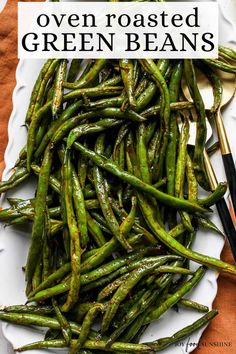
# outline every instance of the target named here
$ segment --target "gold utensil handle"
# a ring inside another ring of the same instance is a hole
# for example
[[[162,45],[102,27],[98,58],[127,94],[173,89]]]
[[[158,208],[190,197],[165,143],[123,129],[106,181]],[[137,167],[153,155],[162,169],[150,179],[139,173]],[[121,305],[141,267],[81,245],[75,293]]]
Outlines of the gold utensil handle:
[[[219,139],[220,147],[222,155],[228,154],[231,153],[231,152],[227,136],[226,131],[224,126],[222,117],[220,109],[217,112],[215,119],[217,130],[218,137]]]
[[[208,155],[206,151],[206,149],[205,148],[203,152],[204,162],[205,166],[207,175],[208,176],[211,189],[213,191],[217,188],[218,182],[214,171]]]

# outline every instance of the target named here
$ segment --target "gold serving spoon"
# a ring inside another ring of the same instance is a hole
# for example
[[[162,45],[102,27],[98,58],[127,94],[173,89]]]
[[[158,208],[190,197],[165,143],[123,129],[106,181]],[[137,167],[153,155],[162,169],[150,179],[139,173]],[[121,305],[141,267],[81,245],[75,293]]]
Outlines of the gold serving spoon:
[[[217,130],[218,137],[227,180],[235,213],[236,213],[236,171],[229,143],[223,121],[221,111],[221,109],[229,103],[233,97],[235,92],[236,86],[235,74],[227,73],[219,70],[217,73],[221,81],[222,85],[222,97],[220,105],[214,117]],[[213,90],[211,84],[205,75],[201,71],[197,69],[196,71],[196,75],[198,87],[202,97],[205,107],[205,109],[209,110],[212,108],[214,101]],[[183,79],[182,87],[185,97],[190,101],[192,101],[188,88],[186,84]]]

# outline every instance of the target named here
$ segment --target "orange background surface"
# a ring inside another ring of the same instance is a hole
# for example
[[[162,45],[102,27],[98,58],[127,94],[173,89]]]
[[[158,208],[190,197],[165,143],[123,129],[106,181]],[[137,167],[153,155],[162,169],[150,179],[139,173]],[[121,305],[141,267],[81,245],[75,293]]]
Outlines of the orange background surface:
[[[0,15],[0,173],[2,173],[4,166],[4,153],[7,143],[8,138],[7,133],[7,128],[8,122],[12,109],[12,95],[15,84],[15,72],[18,61],[17,58],[17,0],[8,0],[7,4],[4,10]],[[213,353],[222,354],[236,353],[236,278],[222,274],[218,280],[218,293],[213,306],[219,310],[219,315],[213,320],[204,333],[198,347],[193,353],[196,354],[209,354]],[[222,253],[222,259],[231,263],[234,262],[227,244]]]

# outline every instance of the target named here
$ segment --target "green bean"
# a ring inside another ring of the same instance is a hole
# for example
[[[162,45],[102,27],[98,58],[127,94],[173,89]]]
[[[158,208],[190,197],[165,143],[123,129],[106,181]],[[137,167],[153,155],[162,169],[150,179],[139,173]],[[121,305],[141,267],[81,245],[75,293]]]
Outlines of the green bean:
[[[60,183],[55,177],[51,175],[49,178],[49,184],[52,189],[59,194],[60,192]],[[33,171],[36,175],[39,175],[40,171],[40,167],[36,165],[31,165],[31,167]]]
[[[178,301],[178,305],[181,305],[188,308],[193,309],[199,312],[208,312],[209,310],[208,306],[203,305],[196,302],[192,300],[184,298],[183,298]],[[172,294],[168,294],[168,297],[172,296],[170,295]]]
[[[63,96],[63,102],[66,102],[71,99],[80,97],[84,95],[86,95],[89,97],[109,96],[113,95],[114,94],[119,94],[123,88],[122,86],[99,86],[95,87],[82,89],[77,89],[72,91],[68,93]]]
[[[79,59],[72,59],[68,73],[67,77],[67,81],[70,82],[74,82],[77,77],[80,67],[81,63],[81,61],[83,60]]]
[[[183,195],[184,180],[186,163],[187,151],[187,145],[189,137],[189,123],[187,119],[186,118],[182,126],[180,135],[179,140],[179,146],[177,159],[176,166],[175,187],[175,195],[178,197],[182,197]]]
[[[183,329],[179,331],[172,335],[172,336],[159,339],[151,343],[145,343],[148,345],[156,352],[160,351],[164,349],[170,345],[188,336],[195,331],[205,325],[218,314],[218,310],[212,310],[203,316],[192,324],[183,328]]]
[[[153,303],[160,293],[151,289],[145,292],[141,298],[137,301],[126,315],[122,320],[117,329],[113,333],[110,337],[107,342],[107,347],[109,347],[114,340],[120,336],[120,335],[130,324],[133,321],[143,312]],[[161,267],[164,271],[164,268],[169,268],[171,267],[166,266],[160,266],[160,268],[157,268],[157,271],[160,271]],[[182,271],[182,268],[178,270]],[[175,268],[176,267],[172,267],[174,270]],[[204,310],[206,310],[205,308],[204,306]]]
[[[65,59],[61,61],[57,70],[55,79],[53,95],[52,100],[52,116],[57,119],[57,115],[61,107],[63,94],[63,83],[65,79],[66,75],[67,65],[67,60]]]
[[[89,241],[87,223],[86,212],[86,208],[83,193],[80,184],[79,180],[74,169],[72,169],[72,174],[73,192],[73,196],[75,211],[76,212],[78,228],[80,232],[80,240],[81,248],[86,248],[88,241]]]
[[[61,210],[60,206],[51,208],[48,209],[49,215],[51,217],[59,217],[61,214]]]
[[[29,177],[29,173],[28,173],[26,168],[24,167],[17,167],[13,173],[11,177],[6,181],[1,181],[0,184],[0,193],[2,193],[14,188],[24,181]]]
[[[83,65],[84,67],[82,68],[82,72],[79,77],[79,79],[83,79],[85,76],[89,71],[93,65],[94,61],[89,59],[90,60],[83,60]]]
[[[199,226],[205,229],[207,229],[215,232],[219,234],[224,237],[224,233],[209,219],[201,216],[197,216],[199,217],[196,220],[196,221],[198,225]]]
[[[155,219],[154,212],[148,202],[142,197],[142,202],[140,205],[143,213],[149,226],[153,232],[165,245],[171,249],[176,253],[201,264],[211,267],[215,268],[220,271],[232,274],[236,274],[236,267],[230,264],[209,256],[198,253],[186,248],[177,241],[172,237],[163,229],[160,226]]]
[[[47,278],[49,276],[50,272],[50,262],[51,250],[48,243],[48,238],[50,231],[50,219],[48,211],[48,207],[46,207],[45,216],[45,226],[43,238],[42,261],[42,278],[43,280]]]
[[[168,265],[164,266],[161,266],[156,270],[153,272],[154,274],[163,273],[175,273],[187,275],[192,275],[193,273],[194,272],[189,269],[188,269],[180,267]]]
[[[66,194],[65,185],[69,186],[66,180],[67,178],[64,168],[61,168],[60,175],[60,181],[61,179],[60,188],[60,192],[59,197],[61,209],[61,214],[62,222],[64,226],[62,231],[64,250],[65,250],[66,260],[70,260],[71,250],[71,243],[69,230],[67,214],[66,198]],[[65,164],[64,165],[65,155],[65,150],[64,145],[61,145],[61,149],[60,149],[58,154],[63,167]],[[71,185],[69,188],[71,189]],[[67,195],[68,197],[68,192]]]
[[[17,217],[7,223],[6,226],[16,225],[20,225],[25,224],[29,222],[29,220],[28,216],[21,216]]]
[[[204,189],[209,190],[209,182],[205,172],[204,164],[203,159],[203,151],[205,147],[206,139],[206,127],[205,110],[204,103],[197,85],[196,77],[194,68],[192,60],[186,59],[184,62],[184,70],[185,76],[190,94],[193,100],[198,114],[197,127],[195,146],[194,150],[193,165],[196,177],[198,182]]]
[[[92,211],[91,214],[95,221],[96,220],[98,223],[99,221],[99,224],[106,228],[108,233],[111,233],[109,229],[107,228],[107,224],[105,218],[101,215],[98,213],[94,211]]]
[[[13,306],[9,306],[1,308],[1,311],[7,312],[21,313],[36,314],[41,315],[45,315],[53,313],[53,307],[51,306],[45,306],[34,305],[30,306],[26,305],[11,305]]]
[[[111,283],[109,284],[100,291],[97,298],[97,301],[101,301],[105,298],[112,294],[123,282],[124,281],[129,277],[129,274],[127,273],[116,279]]]
[[[119,120],[107,118],[94,123],[87,124],[83,124],[71,130],[68,136],[67,141],[67,148],[69,148],[73,145],[74,141],[78,139],[81,135],[95,133],[100,132],[104,130],[109,129],[117,125],[121,124],[121,121]]]
[[[120,84],[122,80],[120,75],[116,75],[111,78],[104,81],[103,81],[96,86],[99,88],[109,86],[114,86]]]
[[[202,59],[205,63],[214,68],[216,68],[229,73],[236,73],[236,67],[233,65],[227,64],[224,62],[220,61],[216,59]]]
[[[117,247],[117,243],[118,243],[114,237],[112,239],[107,242],[101,247],[99,248],[97,252],[90,257],[86,259],[83,263],[83,268],[84,272],[86,272],[94,268],[98,265],[100,264],[115,251]]]
[[[121,74],[124,85],[129,102],[130,107],[134,108],[135,110],[136,106],[136,101],[134,95],[134,69],[132,60],[126,59],[120,59],[119,61],[120,71],[121,69]]]
[[[30,284],[29,282],[27,286],[26,293],[29,294],[31,292],[31,288],[33,291],[42,281],[42,275],[43,277],[42,271],[43,265],[42,261],[42,257],[41,256],[38,260],[35,271],[33,276],[32,281]]]
[[[235,51],[231,48],[225,47],[221,45],[220,47],[219,45],[219,52],[220,54],[224,53],[224,55],[226,55],[228,59],[232,60],[236,60],[236,55]]]
[[[120,226],[120,232],[125,236],[123,237],[127,237],[127,236],[131,230],[133,226],[135,221],[135,217],[137,205],[137,198],[134,196],[131,201],[132,205],[130,212],[128,215],[125,219]]]
[[[185,118],[185,120],[182,126],[179,139],[179,145],[176,165],[175,186],[175,194],[176,196],[181,198],[183,197],[183,193],[185,176],[186,165],[187,155],[187,147],[189,136],[189,125],[188,118]],[[193,231],[193,227],[191,223],[191,218],[187,212],[181,210],[180,215],[183,223],[187,230],[191,232]]]
[[[74,354],[78,352],[83,346],[88,337],[90,330],[94,320],[98,314],[99,312],[103,312],[105,306],[102,304],[95,304],[92,308],[88,310],[87,314],[86,314],[82,324],[80,334],[78,339],[76,343],[72,345],[70,349],[69,354]]]
[[[149,290],[145,291],[143,295],[136,301],[123,318],[120,322],[118,327],[117,328],[110,336],[106,344],[106,346],[108,349],[111,345],[125,330],[138,316],[144,312],[151,303],[156,299],[159,294],[159,291],[154,292],[154,288]]]
[[[63,336],[67,344],[69,345],[71,340],[72,334],[70,325],[65,317],[61,312],[56,300],[54,299],[52,299],[52,303],[56,317],[60,325]]]
[[[104,225],[104,224],[99,221],[94,215],[92,215],[94,218],[94,220],[93,220],[95,224],[99,226],[101,230],[108,234],[112,235],[112,232],[105,226]]]
[[[75,140],[77,136],[81,135],[81,130],[84,131],[79,127],[77,132],[76,127],[84,120],[89,118],[93,118],[102,116],[110,118],[110,122],[109,120],[105,120],[106,123],[100,123],[107,125],[109,127],[111,123],[111,119],[118,118],[116,120],[126,118],[137,121],[144,120],[141,116],[132,111],[128,111],[124,113],[114,108],[107,108],[109,109],[98,110],[95,112],[93,111],[81,114],[68,120],[68,121],[63,123],[56,131],[51,139],[51,143],[55,145],[61,140],[62,140],[64,136],[74,128],[76,129],[72,135],[72,139],[74,139],[73,135],[75,135]],[[96,127],[98,131],[103,130],[99,122],[98,125],[99,126],[95,125],[94,129],[95,130],[91,132],[96,132]],[[123,123],[121,121],[115,121],[114,125]],[[113,116],[114,118],[109,117]],[[85,124],[85,128],[87,127]]]
[[[108,284],[118,276],[126,273],[147,264],[154,263],[157,259],[157,257],[145,257],[144,259],[140,261],[140,260],[133,261],[133,263],[125,265],[110,274],[92,282],[84,286],[83,285],[82,291],[85,292],[89,291],[92,289],[96,288],[100,288]]]
[[[83,293],[91,292],[91,290],[96,289],[102,288],[102,287],[107,285],[117,277],[121,272],[122,274],[123,268],[128,269],[128,266],[124,266],[119,269],[115,271],[92,282],[84,286],[83,287],[81,291]]]
[[[167,148],[166,161],[167,186],[167,190],[169,195],[174,195],[175,184],[176,162],[177,139],[178,133],[178,129],[176,119],[176,115],[173,111],[170,116],[170,129],[169,140]],[[170,103],[176,102],[179,97],[179,89],[183,70],[183,66],[181,62],[176,64],[173,70],[169,87],[170,93]]]
[[[15,208],[16,206],[16,208],[27,207],[29,206],[30,208],[34,203],[34,199],[22,200],[24,199],[16,198],[8,197],[7,200],[11,207]]]
[[[112,280],[116,275],[123,274],[128,271],[135,269],[140,266],[145,266],[145,263],[152,264],[158,261],[158,257],[152,257],[146,258],[141,261],[134,262],[131,264],[125,264],[129,261],[133,259],[135,260],[137,256],[145,255],[148,249],[144,249],[137,254],[132,254],[128,258],[120,259],[115,260],[95,270],[93,270],[89,273],[85,273],[86,269],[82,263],[81,269],[81,273],[82,273],[80,281],[81,285],[85,286],[86,285],[94,282],[96,287],[102,285],[103,281],[101,283],[100,279],[104,278],[106,283],[107,283],[106,275],[108,275],[108,280]],[[34,295],[28,299],[28,302],[37,301],[41,301],[46,299],[66,292],[69,290],[71,277],[69,275],[65,281],[50,288],[45,289],[38,292]],[[166,261],[178,258],[177,256],[165,256]],[[86,291],[94,287],[92,283],[92,287],[86,287]],[[109,275],[111,273],[111,278]],[[33,294],[36,292],[34,290]]]
[[[87,210],[96,209],[98,209],[100,205],[98,200],[96,199],[87,199],[89,200],[85,200],[85,206]]]
[[[27,151],[26,144],[21,150],[19,154],[19,156],[15,163],[14,167],[26,167],[26,165]]]
[[[70,290],[72,278],[70,276],[69,278],[67,277],[65,281],[59,284],[52,286],[54,287],[44,289],[38,292],[34,295],[29,297],[27,303],[33,302],[36,301],[42,301],[56,296],[62,294],[66,293]],[[64,311],[64,308],[62,307],[63,312],[64,312],[68,312],[66,307],[66,311]],[[68,298],[68,301],[70,301],[71,298]],[[67,302],[66,305],[67,306],[67,303],[71,303]],[[76,295],[78,295],[77,292]]]
[[[94,102],[89,102],[85,107],[90,110],[102,109],[110,107],[120,107],[124,100],[125,99],[121,96],[116,96],[118,97],[114,97],[103,99],[98,100]]]
[[[147,247],[131,253],[122,257],[117,258],[110,262],[104,265],[81,276],[81,281],[83,285],[87,284],[112,272],[120,268],[124,265],[128,264],[137,259],[147,254],[153,249]]]
[[[127,119],[134,122],[141,122],[146,121],[146,117],[145,119],[141,114],[137,113],[133,110],[132,109],[128,109],[124,112],[123,112],[118,108],[112,107],[108,107],[110,108],[106,108],[99,110],[97,110],[97,116],[106,116],[113,117],[119,119]]]
[[[115,157],[114,159],[120,168],[124,169],[125,167],[125,143],[124,138],[116,148],[116,152]],[[123,203],[123,188],[122,184],[119,184],[117,188],[117,195],[119,202],[119,203],[122,207]],[[114,152],[113,150],[113,155],[111,156],[114,156]]]
[[[30,172],[30,168],[34,151],[35,149],[35,137],[37,129],[44,115],[48,113],[50,110],[51,105],[51,101],[49,101],[42,107],[37,111],[30,125],[28,133],[27,142],[27,168]],[[112,93],[117,93],[117,95],[120,91],[120,87],[103,87],[101,88],[96,88],[78,89],[64,95],[62,101],[65,102],[73,98],[80,97],[84,94],[85,94],[85,92],[88,97],[93,96],[105,95],[109,95]]]
[[[133,226],[133,230],[137,233],[143,234],[146,239],[150,244],[155,245],[157,244],[157,241],[153,235],[146,229],[140,225],[136,222],[135,222]],[[124,221],[125,219],[128,215],[124,209],[120,208],[118,204],[116,203],[114,199],[112,200],[110,199],[111,204],[113,209],[118,216],[119,217]]]
[[[79,100],[78,101],[73,103],[67,107],[57,120],[53,122],[53,123],[48,130],[40,143],[37,147],[37,149],[34,154],[35,158],[38,159],[50,141],[52,137],[56,131],[61,125],[63,123],[73,116],[78,110],[81,106],[83,101]]]
[[[65,225],[64,226],[64,222],[56,220],[53,222],[51,222],[50,233],[49,231],[50,236],[52,236],[56,234],[60,231],[62,230]]]
[[[155,169],[158,168],[154,165],[155,163],[155,158],[157,158],[157,151],[159,151],[159,147],[161,140],[161,133],[159,129],[156,129],[156,130],[152,138],[149,143],[148,148],[147,155],[148,153],[148,166],[152,173],[151,174],[151,178],[153,182],[154,167]],[[156,173],[155,174],[156,176]]]
[[[81,322],[86,314],[94,305],[98,303],[99,302],[84,302],[80,303],[73,308],[71,314],[71,318],[72,318],[77,322]]]
[[[18,215],[26,216],[28,220],[33,220],[34,218],[34,208],[20,208],[22,209],[17,208],[16,209],[19,213]]]
[[[137,111],[142,111],[151,101],[155,95],[157,91],[157,88],[155,83],[154,82],[150,82],[146,90],[142,92],[142,93],[137,99]],[[167,69],[169,64],[169,60],[167,59],[160,59],[157,64],[157,67],[163,75],[165,73]]]
[[[141,312],[139,316],[135,319],[127,329],[127,331],[122,336],[120,340],[124,341],[130,341],[134,339],[139,332],[140,332],[141,328],[145,327],[147,327],[143,325],[143,321],[145,317],[147,308],[146,310],[145,306],[144,307],[144,311]],[[148,298],[146,303],[149,304],[149,300],[151,303],[153,299],[155,300],[154,294],[153,294],[149,297],[151,298]],[[158,294],[159,296],[159,291]]]
[[[141,279],[143,277],[158,267],[162,264],[166,262],[166,258],[165,257],[161,257],[154,263],[144,265],[131,273],[129,278],[120,286],[109,302],[108,306],[106,309],[102,322],[102,330],[103,332],[107,331],[109,326],[117,311],[120,303],[124,300],[129,292]]]
[[[192,219],[190,215],[186,212],[185,211],[181,211],[180,214],[182,222],[185,227],[187,231],[192,232],[194,231],[194,228],[191,221]]]
[[[29,107],[26,115],[26,119],[25,120],[26,124],[29,124],[33,118],[34,115],[38,109],[39,109],[46,85],[49,79],[53,73],[58,63],[58,60],[49,59],[44,65],[41,71],[40,72],[35,84],[31,95]]]
[[[171,307],[175,304],[189,291],[200,281],[203,276],[205,272],[204,268],[200,267],[192,278],[182,285],[182,287],[175,292],[172,296],[167,298],[163,303],[148,315],[144,320],[145,324],[149,323],[153,320],[159,319],[162,314],[164,313]]]
[[[28,282],[30,282],[34,274],[38,258],[42,249],[42,236],[44,231],[45,225],[46,198],[48,190],[49,178],[51,169],[53,153],[49,144],[45,152],[44,157],[40,171],[39,178],[38,186],[35,204],[35,214],[32,231],[32,236],[31,243],[28,255],[26,269],[26,278]]]
[[[147,78],[144,75],[141,80],[140,79],[140,83],[139,81],[135,90],[135,98],[139,97],[146,88],[149,82]]]
[[[170,107],[171,111],[180,111],[185,109],[189,109],[193,108],[194,104],[192,102],[186,101],[182,101],[178,102],[172,102],[170,103]],[[146,118],[153,116],[155,116],[160,112],[161,108],[161,106],[159,105],[155,105],[141,112],[142,116]]]
[[[124,234],[120,231],[119,225],[116,219],[109,201],[107,189],[103,179],[104,179],[103,175],[99,167],[95,166],[93,169],[93,175],[95,183],[95,187],[97,195],[103,214],[108,226],[113,234],[123,247],[128,250],[132,250],[132,248],[126,239]],[[103,134],[98,137],[96,141],[95,148],[96,153],[101,154],[104,152],[104,145],[105,135]]]
[[[148,289],[143,288],[138,290],[125,302],[120,305],[120,310],[117,314],[112,323],[112,324],[114,328],[118,328],[120,324],[121,320],[122,321],[126,314],[132,307],[144,294],[147,290]]]
[[[92,251],[92,253],[89,258],[88,256],[83,263],[83,272],[87,272],[95,267],[100,264],[107,258],[115,251],[119,248],[119,244],[117,240],[113,237],[113,238],[108,241],[108,242],[98,249],[94,251]],[[131,245],[136,244],[138,240],[139,241],[142,236],[142,234],[137,234],[139,235],[131,235],[128,240]]]
[[[50,125],[51,116],[50,114],[45,117],[38,128],[37,133],[36,131],[35,142],[36,146],[38,146],[45,135],[48,129],[49,124]],[[27,150],[26,152],[25,161],[27,158]],[[26,163],[24,163],[24,166],[26,166]]]
[[[6,321],[12,323],[26,326],[33,325],[41,327],[47,327],[53,329],[60,329],[60,324],[58,320],[54,318],[50,317],[42,316],[34,314],[26,313],[19,313],[9,312],[7,313],[0,311],[0,318],[2,321]],[[80,334],[81,328],[77,323],[69,321],[70,326],[73,334]],[[95,333],[94,332],[90,332],[91,339],[95,337]]]
[[[38,287],[33,290],[29,295],[29,297],[33,297],[34,295],[40,291],[49,287],[63,278],[69,272],[71,268],[71,264],[70,263],[66,263],[58,269],[53,273],[49,275],[47,279],[45,279],[42,283],[38,285]]]
[[[121,342],[116,342],[112,344],[111,348],[109,348],[109,351],[116,352],[134,353],[150,354],[154,354],[154,352],[149,346],[142,344],[125,343]],[[63,340],[61,340],[57,339],[59,340],[43,341],[35,342],[31,344],[25,345],[19,348],[15,349],[15,351],[21,352],[34,349],[51,348],[60,348],[67,347],[67,343]],[[87,349],[96,350],[105,350],[106,341],[98,340],[86,340],[86,341],[83,346],[83,348]],[[70,345],[74,345],[76,344],[76,340],[72,340]]]
[[[192,161],[188,153],[187,152],[186,161],[186,174],[188,186],[188,199],[191,200],[197,200],[198,190],[198,185],[194,172]]]
[[[126,332],[122,337],[123,342],[124,341],[129,341],[133,339],[143,326],[143,323],[146,316],[150,311],[149,306],[155,303],[161,304],[164,300],[165,298],[165,294],[166,290],[169,286],[173,278],[174,277],[169,274],[165,274],[159,278],[155,281],[155,286],[157,286],[158,291],[153,291],[151,292],[151,296],[147,298],[147,302],[145,299],[144,303],[141,302],[142,305],[140,314],[135,311],[134,314],[138,315],[138,316],[129,327]],[[176,267],[180,266],[184,263],[181,259],[174,262],[173,261],[173,266]],[[158,303],[157,301],[158,298]]]
[[[20,215],[21,215],[19,211],[15,208],[6,208],[8,209],[4,209],[0,210],[0,219],[2,220],[13,219],[19,216]],[[30,210],[32,210],[31,207]]]
[[[157,189],[165,185],[166,185],[167,181],[167,178],[163,178],[163,179],[159,181],[154,184],[153,183],[153,187],[157,188]]]
[[[163,176],[162,175],[163,169],[163,165],[164,157],[166,152],[169,136],[169,129],[170,107],[170,97],[168,89],[164,78],[161,73],[161,70],[159,70],[152,60],[148,59],[149,60],[140,60],[141,64],[143,67],[148,73],[154,81],[158,87],[161,93],[162,100],[161,101],[161,110],[160,112],[162,120],[163,128],[163,137],[161,150],[159,164],[159,177]]]
[[[204,75],[206,75],[212,86],[213,92],[214,101],[212,106],[210,110],[212,114],[216,113],[220,106],[222,98],[223,90],[221,81],[219,77],[209,66],[210,65],[205,65],[201,63],[199,63],[200,70],[203,71]]]
[[[87,174],[88,166],[88,159],[84,156],[82,154],[78,160],[77,169],[78,177],[81,188],[85,194],[85,192],[85,186]],[[85,197],[85,195],[84,194],[84,199]],[[86,145],[86,142],[85,143]]]
[[[100,227],[98,226],[90,215],[88,211],[86,214],[87,219],[88,229],[93,238],[95,242],[98,247],[102,247],[105,243],[106,245],[106,240],[102,231]]]
[[[213,205],[219,200],[223,197],[227,189],[227,184],[224,182],[220,182],[215,190],[206,197],[200,200],[198,200],[199,204],[201,204],[207,207],[209,207]]]
[[[205,209],[199,206],[198,204],[176,198],[168,195],[156,189],[150,185],[141,181],[140,179],[122,170],[117,166],[110,160],[105,158],[86,148],[82,145],[77,142],[74,143],[74,147],[88,157],[98,166],[115,175],[125,181],[129,183],[136,188],[153,196],[158,200],[159,200],[164,204],[168,205],[175,208],[179,208],[188,211],[194,211],[205,212]]]
[[[70,289],[67,298],[66,303],[62,307],[62,312],[68,312],[71,307],[75,304],[78,298],[78,294],[80,286],[80,260],[81,256],[80,243],[80,236],[75,217],[72,200],[73,196],[72,185],[72,167],[70,157],[70,152],[66,150],[65,154],[63,166],[64,182],[65,196],[65,200],[67,220],[70,238],[70,245],[71,255],[70,253],[71,261],[71,265],[72,275],[70,283]]]
[[[151,177],[148,164],[147,148],[146,143],[146,125],[143,123],[141,123],[138,128],[137,130],[136,139],[136,151],[137,161],[139,165],[139,168],[142,181],[146,183],[151,184]]]
[[[146,135],[145,133],[146,139],[146,143],[149,144],[151,139],[152,139],[157,129],[159,129],[158,124],[159,123],[155,120],[150,120],[147,124]]]
[[[148,82],[147,78],[143,77],[139,83],[138,84],[134,91],[134,98],[137,99],[144,91],[147,87],[149,82]],[[128,108],[129,104],[129,103],[128,99],[124,99],[122,103],[121,110],[124,111]],[[136,104],[137,106],[137,101]]]
[[[92,198],[96,197],[96,192],[92,184],[91,183],[87,183],[89,184],[86,184],[83,190],[84,195],[85,199],[88,198]],[[89,161],[87,158],[87,165]],[[81,155],[81,158],[85,156]]]
[[[72,83],[68,82],[64,82],[63,85],[65,88],[76,89],[82,88],[88,86],[91,82],[95,81],[94,80],[97,76],[102,68],[106,65],[107,61],[107,59],[97,59],[89,71],[76,82]]]

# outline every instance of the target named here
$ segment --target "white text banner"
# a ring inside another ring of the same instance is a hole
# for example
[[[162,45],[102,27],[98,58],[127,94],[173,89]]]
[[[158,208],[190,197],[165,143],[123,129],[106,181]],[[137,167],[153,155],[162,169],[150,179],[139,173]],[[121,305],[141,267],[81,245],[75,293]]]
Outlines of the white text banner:
[[[63,2],[56,3],[46,2],[24,3],[18,2],[18,58],[77,58],[147,58],[216,58],[218,54],[218,4],[211,2],[170,2],[166,3],[142,2]]]

